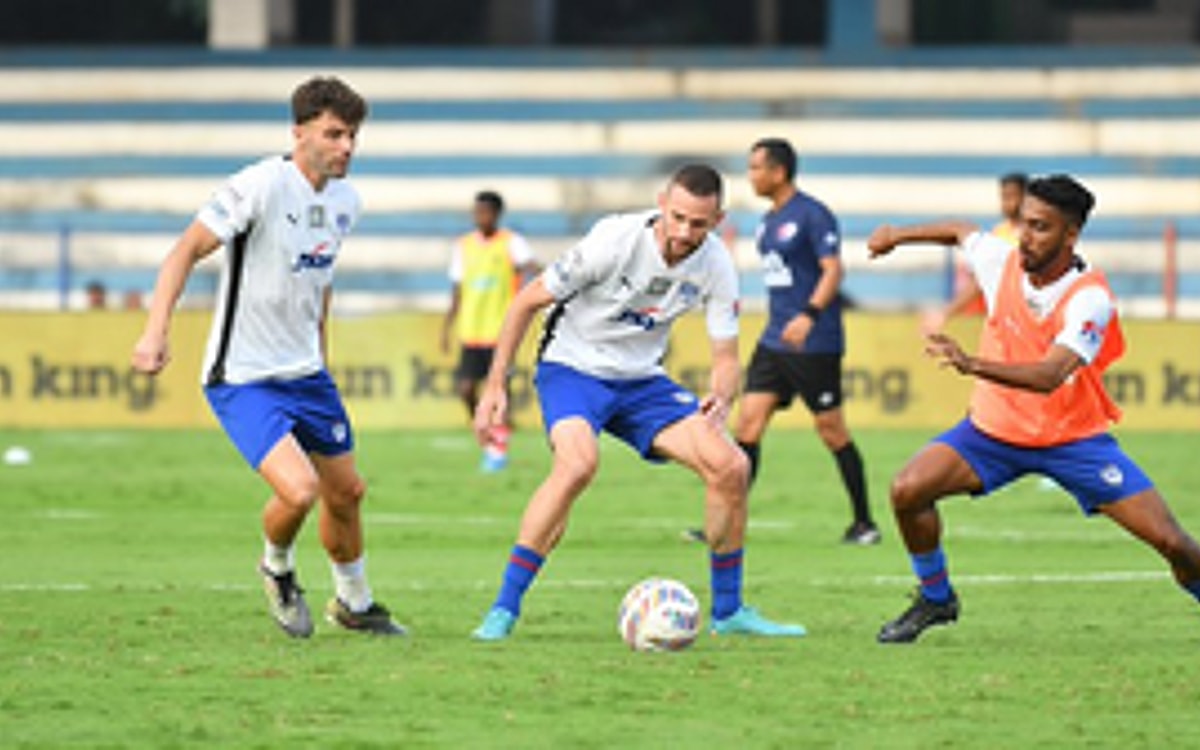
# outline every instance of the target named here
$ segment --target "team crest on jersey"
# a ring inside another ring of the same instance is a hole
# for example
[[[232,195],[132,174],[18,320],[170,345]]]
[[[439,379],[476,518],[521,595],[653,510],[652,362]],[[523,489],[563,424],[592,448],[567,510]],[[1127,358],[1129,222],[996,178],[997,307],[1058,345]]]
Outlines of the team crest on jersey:
[[[321,205],[310,205],[308,209],[308,223],[310,228],[321,228],[325,226],[325,208]]]
[[[795,237],[798,232],[798,225],[794,222],[785,222],[776,229],[776,239],[781,242],[786,242]]]
[[[685,280],[680,286],[679,291],[682,302],[686,305],[690,306],[696,303],[700,295],[700,287],[694,283]]]
[[[335,422],[331,428],[331,434],[335,442],[340,444],[345,442],[348,436],[348,428],[345,422]]]
[[[345,234],[349,232],[351,222],[349,214],[343,213],[339,213],[336,217],[335,222],[337,229],[341,234]]]
[[[1086,320],[1083,323],[1080,331],[1082,338],[1092,345],[1099,345],[1105,329],[1092,320]]]

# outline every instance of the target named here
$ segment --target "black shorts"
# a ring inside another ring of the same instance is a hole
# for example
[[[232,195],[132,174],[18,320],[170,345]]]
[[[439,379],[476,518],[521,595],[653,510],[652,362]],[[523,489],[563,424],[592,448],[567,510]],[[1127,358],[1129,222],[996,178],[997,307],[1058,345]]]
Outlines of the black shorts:
[[[755,350],[748,369],[745,391],[749,393],[773,393],[779,398],[779,408],[787,409],[798,393],[812,413],[820,413],[840,407],[843,401],[842,380],[842,354],[783,352],[765,347],[760,343]]]
[[[476,382],[485,380],[491,367],[495,348],[490,347],[462,346],[460,352],[460,357],[455,376],[458,381],[465,381]]]

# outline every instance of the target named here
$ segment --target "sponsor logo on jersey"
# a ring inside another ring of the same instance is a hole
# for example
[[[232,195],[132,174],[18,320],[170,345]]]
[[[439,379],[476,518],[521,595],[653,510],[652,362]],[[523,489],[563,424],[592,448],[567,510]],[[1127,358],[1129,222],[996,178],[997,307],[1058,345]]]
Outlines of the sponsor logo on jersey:
[[[676,401],[683,404],[695,403],[696,397],[692,393],[684,391],[677,391],[672,395]]]
[[[825,234],[823,238],[823,242],[828,246],[832,247],[837,245],[839,241],[838,233],[830,231]]]
[[[328,241],[317,244],[311,251],[299,254],[292,268],[293,272],[298,272],[308,269],[325,269],[332,266],[336,257],[332,251],[335,246]]]
[[[647,331],[653,330],[659,323],[655,316],[662,311],[656,307],[647,307],[635,310],[633,309],[627,309],[623,311],[616,317],[616,321],[627,323],[641,328]]]
[[[669,291],[673,284],[673,280],[666,277],[654,277],[649,282],[643,293],[648,296],[663,296]]]
[[[786,242],[795,237],[798,232],[798,225],[794,222],[785,222],[776,229],[776,239],[781,242]]]

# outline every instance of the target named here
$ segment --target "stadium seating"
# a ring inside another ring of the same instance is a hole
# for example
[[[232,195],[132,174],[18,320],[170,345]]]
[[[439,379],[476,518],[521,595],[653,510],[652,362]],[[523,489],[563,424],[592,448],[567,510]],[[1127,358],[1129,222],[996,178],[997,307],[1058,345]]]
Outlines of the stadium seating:
[[[540,255],[554,256],[600,212],[647,206],[668,169],[686,159],[712,160],[730,177],[731,216],[750,300],[759,295],[752,238],[760,204],[740,177],[746,147],[763,134],[789,136],[802,152],[801,183],[837,210],[844,226],[849,295],[865,307],[909,307],[937,300],[946,292],[946,253],[932,247],[883,266],[867,264],[862,240],[876,223],[962,215],[988,225],[995,221],[995,179],[1000,173],[1066,171],[1080,174],[1099,194],[1097,216],[1087,235],[1086,253],[1104,264],[1134,314],[1160,314],[1164,229],[1172,223],[1180,234],[1180,312],[1200,315],[1200,181],[1200,66],[977,67],[968,63],[876,68],[719,65],[719,57],[689,65],[616,65],[470,59],[471,65],[418,66],[419,57],[397,66],[351,60],[334,68],[368,96],[373,106],[354,171],[368,211],[340,266],[341,310],[440,306],[447,289],[444,270],[451,238],[465,229],[470,197],[481,187],[499,189],[510,203],[510,224],[528,234]],[[155,267],[177,233],[221,177],[262,154],[285,150],[288,144],[286,93],[314,69],[271,57],[208,65],[187,55],[137,64],[97,65],[67,57],[45,66],[9,59],[0,93],[0,305],[50,308],[58,303],[64,255],[73,274],[71,289],[95,277],[115,291],[150,288]],[[211,263],[190,288],[189,301],[201,304],[214,287]]]

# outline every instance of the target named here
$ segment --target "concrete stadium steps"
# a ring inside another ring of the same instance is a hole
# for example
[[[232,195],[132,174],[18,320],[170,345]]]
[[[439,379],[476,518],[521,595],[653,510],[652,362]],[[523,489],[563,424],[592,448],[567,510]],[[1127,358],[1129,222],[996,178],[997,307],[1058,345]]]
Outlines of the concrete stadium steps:
[[[815,175],[852,176],[968,177],[993,185],[998,175],[1016,170],[1034,174],[1069,172],[1087,179],[1107,176],[1192,177],[1200,173],[1200,157],[1129,157],[1094,155],[999,156],[989,155],[890,155],[816,154],[801,153],[801,182]],[[631,177],[663,177],[681,162],[679,157],[626,154],[568,154],[542,153],[531,155],[486,154],[460,157],[407,155],[384,156],[365,151],[356,155],[352,172],[355,180],[372,176],[403,177],[471,177],[478,181],[500,176],[578,178]],[[207,177],[215,182],[262,157],[261,153],[248,152],[238,155],[199,156],[109,155],[66,156],[34,155],[0,157],[0,179],[69,179],[112,177]],[[747,157],[741,148],[737,152],[706,157],[709,162],[731,176],[742,177]]]
[[[656,67],[501,68],[497,67],[355,67],[338,70],[369,99],[445,100],[538,99],[633,99],[637,98],[756,99],[767,101],[804,98],[988,99],[1185,98],[1200,96],[1200,67],[1183,65],[1091,68],[900,67],[876,69],[788,66],[754,68]],[[260,101],[264,91],[288,91],[315,71],[310,67],[219,68],[178,66],[153,69],[110,67],[70,68],[13,66],[5,67],[5,86],[0,98],[10,102]]]
[[[664,178],[573,178],[490,176],[461,178],[365,176],[354,179],[367,211],[379,213],[466,211],[476,190],[483,184],[506,195],[510,205],[522,211],[581,213],[633,210],[652,204]],[[71,179],[26,179],[0,178],[0,211],[87,210],[190,213],[203,204],[218,184],[212,178],[134,177]],[[944,215],[979,215],[994,210],[996,195],[995,182],[965,177],[870,176],[807,175],[803,184],[840,214],[909,214],[927,212],[934,208]],[[1165,217],[1200,213],[1200,181],[1190,177],[1112,177],[1090,178],[1089,185],[1100,197],[1101,209],[1106,217]],[[734,210],[763,210],[764,202],[754,196],[746,180],[737,175],[727,175],[727,205]]]
[[[607,122],[638,120],[819,118],[858,119],[864,118],[1087,119],[1200,117],[1200,98],[1097,98],[1056,100],[1030,98],[970,100],[872,98],[868,99],[803,98],[775,100],[741,99],[720,100],[671,98],[667,99],[449,100],[371,100],[369,124],[394,121],[580,121]],[[0,120],[18,122],[96,122],[111,121],[156,122],[175,121],[280,123],[291,115],[284,101],[59,102],[0,102]]]
[[[360,150],[379,156],[437,156],[573,154],[652,154],[666,157],[737,153],[765,134],[789,137],[804,154],[823,155],[1065,156],[1090,155],[1155,157],[1200,156],[1200,118],[1183,118],[1168,120],[1087,120],[855,119],[781,119],[764,122],[742,120],[581,122],[374,122],[360,137]],[[276,152],[290,142],[287,124],[146,122],[40,123],[34,128],[27,123],[0,122],[0,157],[136,155],[149,156],[216,156]]]

